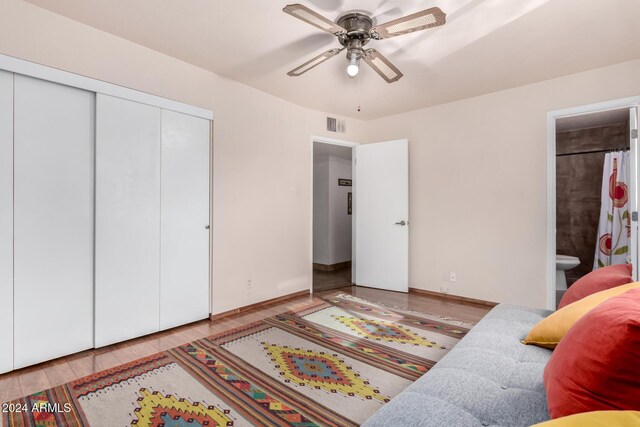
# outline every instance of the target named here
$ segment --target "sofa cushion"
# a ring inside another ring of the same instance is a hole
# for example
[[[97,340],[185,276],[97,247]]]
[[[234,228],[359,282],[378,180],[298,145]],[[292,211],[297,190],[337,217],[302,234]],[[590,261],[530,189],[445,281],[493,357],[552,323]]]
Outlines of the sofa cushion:
[[[594,293],[628,283],[632,282],[632,269],[631,265],[623,264],[603,267],[593,271],[581,278],[568,288],[558,306],[559,309]]]
[[[582,427],[586,426],[593,427],[632,426],[640,426],[640,412],[636,411],[595,411],[591,412],[581,413],[548,421],[534,425],[533,427]]]
[[[549,311],[511,305],[501,304],[493,309],[446,355],[428,372],[384,406],[364,423],[365,427],[390,426],[527,426],[549,419],[542,373],[552,351],[547,349],[524,345],[520,342],[532,326],[548,315]]]
[[[615,296],[623,293],[631,289],[640,287],[640,282],[635,282],[609,289],[592,294],[560,309],[541,321],[533,327],[523,342],[526,344],[531,344],[554,349],[571,327],[582,317],[601,303]]]
[[[636,410],[640,408],[640,364],[637,359],[640,354],[640,289],[632,289],[601,304],[586,315],[573,326],[557,347],[544,371],[544,381],[547,392],[547,400],[551,417],[556,418],[577,413],[600,410]]]

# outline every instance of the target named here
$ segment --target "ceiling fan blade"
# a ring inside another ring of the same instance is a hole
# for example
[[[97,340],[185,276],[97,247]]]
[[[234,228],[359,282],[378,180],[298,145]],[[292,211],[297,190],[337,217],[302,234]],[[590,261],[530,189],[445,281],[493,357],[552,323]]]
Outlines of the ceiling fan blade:
[[[367,49],[364,53],[363,60],[370,66],[384,79],[389,83],[392,83],[399,80],[403,75],[398,68],[394,66],[394,65],[375,49]]]
[[[319,55],[308,61],[296,68],[286,73],[290,76],[299,76],[315,67],[325,61],[340,53],[340,52],[344,50],[344,46],[343,48],[337,48],[331,49]]]
[[[292,4],[284,7],[283,10],[286,13],[314,26],[319,29],[335,35],[338,34],[346,33],[345,29],[314,11],[301,4]]]
[[[439,7],[434,7],[379,25],[370,30],[371,37],[375,39],[384,39],[430,28],[442,25],[446,23],[446,15]]]

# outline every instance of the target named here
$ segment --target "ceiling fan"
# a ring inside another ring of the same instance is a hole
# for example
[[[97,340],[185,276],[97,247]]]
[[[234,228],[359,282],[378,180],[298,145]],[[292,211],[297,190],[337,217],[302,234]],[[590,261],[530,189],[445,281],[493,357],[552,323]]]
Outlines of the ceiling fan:
[[[375,49],[363,47],[372,39],[381,40],[442,25],[446,23],[446,15],[439,7],[430,8],[374,27],[372,18],[364,13],[356,12],[347,13],[339,18],[334,22],[301,4],[291,4],[283,8],[284,12],[333,35],[337,37],[342,47],[331,49],[315,57],[289,72],[288,76],[299,76],[346,49],[346,57],[349,62],[346,73],[351,77],[355,77],[358,73],[361,58],[389,83],[397,82],[403,75],[399,69]]]

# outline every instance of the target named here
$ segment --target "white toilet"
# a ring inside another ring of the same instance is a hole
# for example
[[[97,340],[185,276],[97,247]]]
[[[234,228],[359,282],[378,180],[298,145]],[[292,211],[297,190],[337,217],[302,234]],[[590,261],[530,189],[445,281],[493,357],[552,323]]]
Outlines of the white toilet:
[[[563,291],[567,289],[567,284],[566,280],[565,271],[577,267],[580,263],[579,258],[571,256],[556,254],[556,290]]]

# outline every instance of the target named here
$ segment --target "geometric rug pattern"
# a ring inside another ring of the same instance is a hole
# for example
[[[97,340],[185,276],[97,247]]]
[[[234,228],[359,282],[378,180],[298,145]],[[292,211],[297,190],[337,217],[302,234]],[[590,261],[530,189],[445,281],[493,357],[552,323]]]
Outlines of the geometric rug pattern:
[[[368,399],[376,399],[386,403],[390,398],[379,395],[380,392],[369,385],[369,381],[360,378],[359,374],[353,371],[351,367],[346,365],[338,354],[329,354],[302,348],[292,348],[263,342],[264,347],[274,364],[274,368],[279,369],[279,374],[285,378],[284,382],[294,381],[300,386],[305,386],[326,390],[332,393],[340,393],[350,396],[356,395]]]
[[[387,402],[436,364],[468,331],[468,325],[432,314],[404,311],[349,296],[337,295],[314,301],[297,309],[193,342],[6,403],[0,419],[0,427],[113,426],[193,427],[216,426],[355,426],[362,423]]]
[[[190,426],[233,426],[233,421],[227,415],[229,411],[223,411],[211,405],[206,406],[198,402],[191,403],[183,398],[177,398],[171,395],[165,396],[158,392],[150,392],[142,387],[138,401],[139,407],[134,410],[137,418],[130,423],[137,426],[171,427]]]
[[[373,339],[377,341],[381,341],[394,342],[419,346],[435,347],[439,344],[426,339],[408,329],[390,322],[380,320],[364,319],[348,316],[335,316],[338,321],[348,326],[359,335],[367,339]]]

